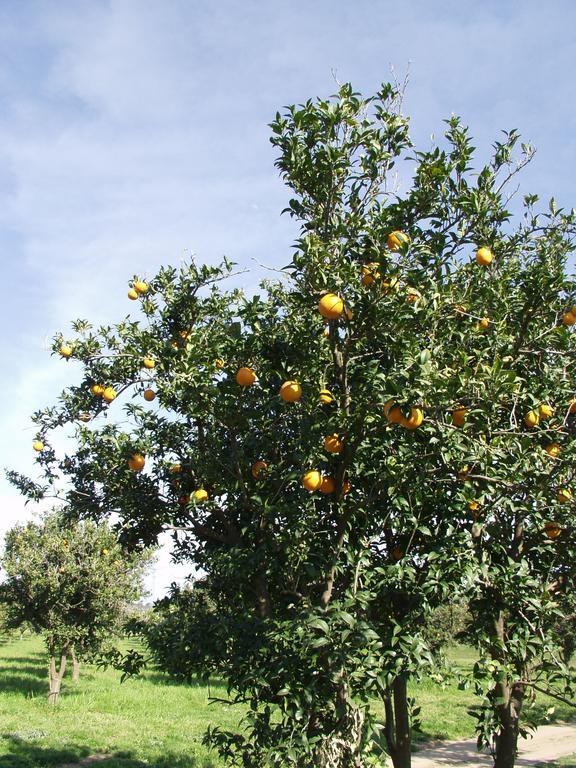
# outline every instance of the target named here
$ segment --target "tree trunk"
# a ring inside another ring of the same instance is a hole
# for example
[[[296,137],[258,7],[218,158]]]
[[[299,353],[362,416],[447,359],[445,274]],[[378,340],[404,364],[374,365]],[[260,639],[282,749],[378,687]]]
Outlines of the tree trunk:
[[[517,752],[517,745],[519,733],[520,717],[524,695],[524,688],[522,684],[515,683],[511,687],[502,684],[502,691],[497,691],[504,699],[504,703],[499,708],[499,713],[501,725],[495,740],[495,756],[494,768],[514,768]]]
[[[66,653],[62,653],[60,660],[60,664],[59,669],[57,669],[56,662],[56,658],[53,654],[50,656],[49,667],[49,688],[48,701],[50,705],[55,705],[58,699],[62,681],[66,667]]]
[[[332,734],[323,739],[321,745],[315,753],[314,768],[363,768],[362,752],[364,721],[364,712],[360,709],[353,708],[348,711],[345,722],[337,734]]]
[[[385,714],[385,722],[384,733],[388,752],[392,761],[394,768],[411,768],[411,731],[410,716],[407,692],[407,675],[400,675],[394,679],[392,686],[387,688],[384,698]]]
[[[78,681],[80,676],[80,664],[76,655],[74,647],[71,651],[72,667],[72,681]]]

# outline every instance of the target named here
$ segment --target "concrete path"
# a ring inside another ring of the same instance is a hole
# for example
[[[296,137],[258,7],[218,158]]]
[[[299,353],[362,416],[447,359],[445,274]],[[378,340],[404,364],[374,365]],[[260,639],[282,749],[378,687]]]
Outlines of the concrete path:
[[[555,724],[539,727],[531,740],[520,739],[519,756],[516,761],[516,767],[521,768],[531,768],[539,763],[550,761],[576,753],[576,724]],[[480,754],[476,751],[476,743],[475,738],[456,742],[438,742],[435,746],[427,748],[414,754],[412,758],[412,768],[448,768],[448,766],[466,766],[466,768],[490,768],[494,765],[491,756]]]

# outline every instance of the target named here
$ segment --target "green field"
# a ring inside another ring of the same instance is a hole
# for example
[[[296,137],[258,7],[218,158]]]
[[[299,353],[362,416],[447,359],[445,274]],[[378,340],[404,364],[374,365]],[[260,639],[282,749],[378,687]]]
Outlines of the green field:
[[[84,666],[81,680],[76,685],[66,676],[59,705],[51,709],[46,702],[46,660],[41,640],[32,637],[8,642],[0,647],[0,768],[37,768],[71,763],[93,754],[110,754],[110,759],[96,764],[108,768],[215,768],[222,765],[201,743],[203,733],[209,723],[234,728],[242,712],[221,702],[210,704],[210,695],[225,699],[226,689],[217,682],[210,686],[174,684],[161,673],[150,670],[141,678],[119,683],[119,673]],[[474,721],[467,710],[476,703],[471,691],[460,691],[453,685],[442,687],[431,681],[425,681],[413,692],[422,708],[423,727],[416,740],[465,737],[473,735]],[[451,653],[451,659],[462,668],[474,663],[471,649],[457,647]],[[568,716],[568,712],[557,710],[556,716]],[[539,707],[540,712],[544,711],[547,702]]]

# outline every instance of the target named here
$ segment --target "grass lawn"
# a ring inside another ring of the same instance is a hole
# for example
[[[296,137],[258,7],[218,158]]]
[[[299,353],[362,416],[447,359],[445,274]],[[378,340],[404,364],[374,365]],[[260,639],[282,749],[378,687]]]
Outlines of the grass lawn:
[[[120,683],[118,673],[84,665],[80,682],[74,685],[69,677],[65,677],[59,704],[54,709],[47,705],[46,657],[41,639],[29,638],[14,640],[0,646],[0,768],[42,768],[75,762],[91,754],[104,753],[112,755],[111,759],[97,764],[107,768],[221,768],[221,762],[201,744],[202,735],[210,723],[234,729],[242,712],[222,703],[209,704],[209,695],[225,697],[225,688],[216,682],[213,686],[176,684],[152,669],[139,678]],[[429,679],[410,692],[422,708],[422,732],[416,735],[417,741],[440,738],[460,738],[473,735],[474,720],[467,711],[476,704],[471,690],[460,691],[453,685],[442,687]],[[457,646],[449,652],[452,662],[463,669],[474,663],[473,650]],[[569,760],[556,764],[565,768],[576,768],[576,762]],[[549,702],[539,703],[538,713],[543,714]],[[569,712],[558,709],[555,715],[568,718]]]

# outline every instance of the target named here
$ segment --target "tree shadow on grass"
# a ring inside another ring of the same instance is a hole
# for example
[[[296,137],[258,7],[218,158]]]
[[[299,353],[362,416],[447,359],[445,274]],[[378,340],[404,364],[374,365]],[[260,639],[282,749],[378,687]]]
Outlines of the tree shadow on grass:
[[[217,764],[210,758],[199,759],[193,755],[184,756],[166,753],[157,758],[148,760],[144,762],[135,758],[130,752],[121,752],[107,756],[100,755],[91,762],[90,758],[92,753],[89,748],[75,745],[67,747],[57,748],[46,747],[13,734],[3,734],[0,743],[3,748],[8,742],[8,752],[0,756],[0,768],[37,768],[41,766],[45,768],[71,768],[76,765],[88,768],[92,765],[96,768],[217,768]]]

